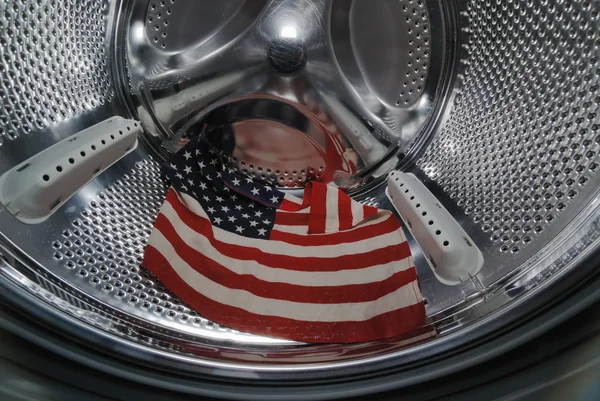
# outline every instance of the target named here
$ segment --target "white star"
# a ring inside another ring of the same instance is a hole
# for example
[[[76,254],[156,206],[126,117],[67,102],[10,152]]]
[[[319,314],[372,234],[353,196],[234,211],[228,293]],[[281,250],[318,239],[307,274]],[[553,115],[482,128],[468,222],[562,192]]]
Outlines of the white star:
[[[235,201],[236,199],[237,201],[237,195],[234,194],[230,196],[231,199]]]
[[[257,188],[253,188],[251,191],[253,195],[259,195],[259,190]]]
[[[230,189],[226,186],[224,186],[223,189],[223,191],[228,192],[230,192]]]
[[[193,197],[198,197],[197,193],[194,191],[192,191],[192,194],[195,196]]]
[[[187,180],[187,182],[191,185],[189,186],[193,186],[191,187],[195,186],[194,182],[190,179]]]
[[[201,189],[205,190],[207,189],[207,185],[203,182],[201,182],[200,185]]]
[[[249,219],[250,216],[247,214],[245,213],[241,215],[242,218]]]
[[[199,149],[196,149],[195,153],[197,154],[195,155],[201,155],[201,153]]]
[[[229,210],[230,209],[226,206],[222,206],[221,208],[223,212],[227,213]]]
[[[236,232],[243,233],[244,230],[245,229],[240,226],[236,226]]]
[[[271,192],[272,190],[272,188],[268,186],[265,186],[264,188],[267,192]]]
[[[186,166],[184,169],[184,171],[187,175],[188,174],[192,172],[192,168],[190,166]]]
[[[247,177],[246,180],[248,183],[253,183],[253,179],[249,177]]]
[[[249,203],[248,207],[253,208],[255,208],[255,204],[253,203]]]
[[[235,177],[232,181],[232,184],[236,186],[239,186],[240,184],[240,180],[236,178]]]
[[[198,164],[200,168],[201,169],[205,167],[206,167],[206,166],[203,161],[199,162]]]
[[[170,166],[172,168],[177,171],[178,170],[176,165],[175,165],[171,163]]]
[[[256,213],[255,211],[255,216],[257,217],[261,217],[262,215],[262,211],[257,211]]]
[[[236,205],[235,208],[236,209],[240,211],[242,210],[242,206],[240,205]]]
[[[229,221],[233,223],[234,222],[238,219],[237,218],[233,216],[229,216],[228,219]]]
[[[183,184],[181,184],[181,187],[186,190],[188,190],[187,186],[186,186]]]
[[[215,150],[211,148],[209,151],[209,153],[214,154],[216,154],[216,151]]]
[[[215,209],[212,207],[208,207],[207,210],[209,213],[215,213]]]
[[[212,181],[212,177],[211,179],[210,175],[206,174],[206,176],[205,176],[207,180]]]
[[[208,196],[204,195],[203,198],[207,203],[208,201],[209,203],[210,199]]]
[[[218,217],[214,218],[214,223],[220,225],[220,224],[222,221],[222,219]]]
[[[221,172],[217,172],[216,175],[218,178],[221,178]]]
[[[225,201],[224,200],[222,197],[218,196],[214,199],[216,199],[216,201],[221,202]]]
[[[278,197],[274,196],[270,199],[272,203],[277,203],[279,201]]]
[[[249,223],[251,227],[254,227],[258,225],[259,224],[255,221],[250,221]]]
[[[267,219],[268,220],[263,220],[263,222],[264,224],[269,225],[271,222]]]
[[[265,236],[266,232],[266,229],[258,229],[258,232],[259,236]]]
[[[185,160],[189,160],[192,156],[190,152],[188,151],[186,151],[183,156],[187,159]]]
[[[216,166],[217,160],[218,159],[212,159],[210,162],[211,165]]]
[[[185,178],[179,173],[178,172],[175,176],[180,179],[181,179]]]
[[[230,169],[229,167],[228,172],[231,174],[235,173],[236,170],[231,168]]]

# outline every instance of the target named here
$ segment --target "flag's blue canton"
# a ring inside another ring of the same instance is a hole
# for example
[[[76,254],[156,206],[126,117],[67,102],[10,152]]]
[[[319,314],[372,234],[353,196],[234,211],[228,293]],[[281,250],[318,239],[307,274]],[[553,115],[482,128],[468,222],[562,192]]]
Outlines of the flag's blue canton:
[[[244,175],[222,164],[218,153],[214,150],[205,141],[196,139],[191,141],[165,164],[163,171],[170,180],[173,187],[176,191],[184,193],[196,199],[210,218],[212,225],[239,235],[253,238],[268,239],[274,224],[276,210],[280,205],[284,194],[273,188]]]

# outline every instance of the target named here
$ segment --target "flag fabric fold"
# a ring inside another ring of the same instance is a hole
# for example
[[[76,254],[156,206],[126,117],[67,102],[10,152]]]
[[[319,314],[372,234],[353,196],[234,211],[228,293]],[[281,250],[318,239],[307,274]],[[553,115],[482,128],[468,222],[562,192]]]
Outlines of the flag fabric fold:
[[[409,247],[398,220],[391,212],[360,204],[335,187],[316,182],[307,184],[301,198],[280,191],[230,168],[221,155],[200,137],[191,141],[166,164],[163,170],[171,185],[158,215],[146,249],[142,265],[154,273],[165,286],[201,315],[224,326],[250,333],[306,342],[360,342],[401,335],[422,326],[425,320],[425,309]]]

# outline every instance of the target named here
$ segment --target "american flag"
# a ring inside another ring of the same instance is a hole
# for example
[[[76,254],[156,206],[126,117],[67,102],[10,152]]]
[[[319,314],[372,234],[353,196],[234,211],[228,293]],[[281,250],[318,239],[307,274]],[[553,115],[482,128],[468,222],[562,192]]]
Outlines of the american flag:
[[[165,165],[163,170],[171,185],[157,218],[145,252],[143,266],[155,273],[165,286],[204,317],[234,329],[255,334],[307,342],[357,342],[397,336],[422,326],[425,320],[425,309],[409,247],[398,220],[392,213],[360,204],[333,186],[311,181],[305,188],[303,197],[299,198],[244,175],[224,162],[225,157],[211,147],[205,139],[192,140]]]

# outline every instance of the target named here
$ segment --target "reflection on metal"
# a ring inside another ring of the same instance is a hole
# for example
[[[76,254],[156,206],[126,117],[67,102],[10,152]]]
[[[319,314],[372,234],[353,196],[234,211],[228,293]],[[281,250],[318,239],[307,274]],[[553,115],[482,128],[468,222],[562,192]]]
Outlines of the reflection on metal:
[[[301,107],[295,102],[281,96],[263,95],[251,95],[219,106],[206,116],[187,128],[177,142],[179,146],[192,137],[201,133],[205,126],[211,127],[210,138],[213,146],[217,147],[233,161],[232,166],[251,176],[285,188],[303,187],[308,181],[314,180],[327,183],[333,183],[345,188],[356,182],[352,179],[359,166],[359,159],[352,149],[348,147],[337,127],[321,113],[313,113],[310,104]]]
[[[340,163],[347,164],[342,175],[335,173],[337,166],[323,165],[323,170],[332,172],[323,182],[332,182],[345,188],[351,188],[383,175],[398,163],[397,152],[407,149],[426,124],[433,109],[433,85],[427,85],[440,77],[428,79],[431,54],[431,31],[427,7],[423,1],[384,1],[372,8],[368,1],[335,1],[317,0],[297,3],[289,1],[225,1],[216,6],[210,1],[179,0],[175,3],[137,0],[134,4],[127,41],[127,56],[133,92],[139,102],[138,111],[148,133],[162,140],[166,149],[177,150],[179,139],[195,122],[206,118],[220,106],[252,97],[268,97],[285,103],[309,120],[317,121],[323,137],[335,132],[339,158],[357,159]],[[329,161],[316,162],[311,145],[302,138],[290,139],[295,135],[313,137],[315,133],[273,125],[273,133],[261,135],[265,138],[276,138],[285,131],[289,146],[282,146],[258,165],[281,171],[307,171]],[[287,177],[276,174],[274,178],[279,186],[302,186],[312,177]],[[285,164],[297,159],[299,151],[313,162]],[[271,119],[260,114],[244,116],[248,120]],[[360,136],[348,131],[347,121],[361,131]],[[254,126],[267,131],[271,123]],[[331,154],[333,150],[320,148],[317,152]],[[299,150],[298,146],[307,146],[307,151]],[[285,121],[274,119],[285,126]]]

